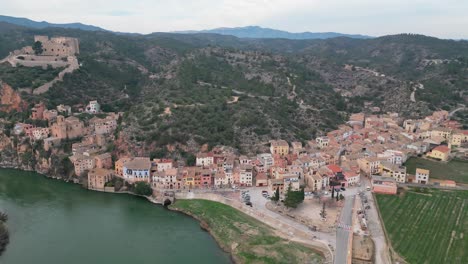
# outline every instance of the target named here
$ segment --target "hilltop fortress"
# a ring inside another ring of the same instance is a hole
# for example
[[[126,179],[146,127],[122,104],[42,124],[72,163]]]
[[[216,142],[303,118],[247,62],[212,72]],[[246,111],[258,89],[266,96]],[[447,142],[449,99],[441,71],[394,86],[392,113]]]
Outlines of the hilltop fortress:
[[[38,35],[34,37],[34,42],[38,42],[38,41],[42,43],[43,51],[41,55],[44,56],[50,56],[63,57],[74,56],[79,54],[79,44],[78,39],[74,38],[66,37],[54,37],[50,38],[50,40],[48,36],[40,36]],[[31,46],[26,47],[31,49],[29,54],[35,54]]]
[[[34,37],[34,43],[40,42],[42,46],[42,52],[35,51],[32,45],[21,48],[10,53],[7,57],[0,61],[0,63],[8,62],[14,67],[19,65],[27,67],[41,67],[45,69],[49,67],[56,68],[65,68],[53,80],[35,89],[27,88],[23,89],[23,91],[36,94],[41,94],[48,91],[56,82],[61,81],[66,73],[71,73],[80,67],[76,55],[79,55],[79,42],[77,38],[64,37],[62,36],[49,38],[48,36],[42,36],[38,35]]]
[[[21,65],[27,67],[41,67],[45,68],[50,66],[54,68],[61,67],[66,67],[73,64],[78,64],[76,57],[79,53],[79,42],[77,38],[61,37],[63,36],[50,38],[47,36],[41,36],[39,35],[34,37],[34,42],[40,42],[42,45],[42,51],[40,54],[36,54],[32,45],[24,47],[21,49],[10,52],[10,55],[1,62],[7,61],[14,67]]]

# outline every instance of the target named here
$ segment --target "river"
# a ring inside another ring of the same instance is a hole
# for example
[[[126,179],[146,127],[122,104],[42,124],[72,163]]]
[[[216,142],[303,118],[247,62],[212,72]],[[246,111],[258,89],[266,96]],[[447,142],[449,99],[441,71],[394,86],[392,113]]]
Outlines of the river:
[[[151,203],[142,198],[129,195],[103,193],[86,190],[77,185],[46,178],[36,173],[5,169],[0,169],[0,211],[5,211],[9,217],[7,224],[10,235],[10,242],[0,259],[1,264],[19,264],[40,263],[55,264],[132,263],[136,264],[143,263],[214,263],[218,264],[231,263],[229,256],[221,250],[209,234],[201,230],[197,221],[185,215],[167,210],[162,207]]]

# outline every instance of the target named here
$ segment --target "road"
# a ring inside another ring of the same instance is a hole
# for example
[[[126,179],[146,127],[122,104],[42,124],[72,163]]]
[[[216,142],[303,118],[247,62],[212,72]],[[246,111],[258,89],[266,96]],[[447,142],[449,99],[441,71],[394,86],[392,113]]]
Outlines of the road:
[[[287,217],[272,211],[266,208],[267,198],[262,196],[262,188],[254,187],[242,189],[242,191],[249,191],[249,193],[253,207],[255,210],[265,215],[267,215],[278,220],[283,223],[284,227],[290,226],[302,231],[310,233],[311,237],[315,236],[318,238],[315,240],[321,242],[325,245],[329,245],[333,251],[336,241],[336,237],[333,233],[329,233],[317,231],[313,232],[309,230],[309,227],[301,223],[295,221]]]
[[[461,110],[463,110],[467,107],[464,106],[462,107],[460,107],[454,110],[449,113],[449,117],[451,117],[457,112]]]
[[[350,244],[350,237],[352,234],[352,217],[354,200],[355,200],[354,196],[348,196],[345,200],[345,204],[341,212],[340,218],[340,222],[338,225],[336,233],[336,243],[335,264],[341,264],[348,263],[349,258],[349,254],[351,254],[352,248],[349,248]]]
[[[388,247],[385,235],[383,228],[383,224],[381,221],[377,211],[376,202],[374,201],[374,197],[371,192],[366,191],[365,195],[368,200],[370,207],[367,211],[367,219],[368,229],[374,242],[375,250],[375,264],[390,264],[391,262],[389,252],[389,247]],[[366,178],[365,181],[370,187],[370,182]]]

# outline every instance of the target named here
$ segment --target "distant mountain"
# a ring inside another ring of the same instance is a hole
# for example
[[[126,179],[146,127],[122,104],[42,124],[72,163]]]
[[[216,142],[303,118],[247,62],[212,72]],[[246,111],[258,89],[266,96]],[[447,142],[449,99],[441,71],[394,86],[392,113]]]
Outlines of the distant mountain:
[[[39,22],[31,20],[26,18],[22,18],[7,16],[0,15],[0,22],[6,22],[8,23],[26,27],[33,28],[44,29],[42,28],[55,27],[62,28],[79,29],[89,31],[106,31],[106,30],[99,27],[84,24],[80,23],[72,23],[58,24],[50,23],[45,21]]]
[[[264,28],[257,26],[249,26],[245,27],[225,28],[218,28],[209,30],[193,31],[177,31],[173,33],[183,33],[187,34],[196,33],[212,33],[224,35],[230,35],[235,36],[241,38],[273,38],[296,39],[300,40],[305,39],[325,39],[339,37],[346,37],[360,39],[364,39],[373,38],[370,36],[355,34],[346,34],[331,32],[314,33],[310,32],[294,33],[273,29],[268,28]]]

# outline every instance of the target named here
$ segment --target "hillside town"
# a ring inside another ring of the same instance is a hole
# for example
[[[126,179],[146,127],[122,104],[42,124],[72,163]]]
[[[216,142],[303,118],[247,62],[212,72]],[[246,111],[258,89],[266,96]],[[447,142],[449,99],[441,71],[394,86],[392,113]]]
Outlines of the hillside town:
[[[420,156],[442,162],[446,162],[454,156],[451,149],[468,145],[468,131],[460,129],[460,123],[450,120],[448,111],[436,111],[432,115],[420,120],[404,120],[394,113],[367,116],[362,113],[351,115],[348,123],[331,132],[305,143],[280,140],[270,140],[269,145],[269,152],[261,153],[254,156],[239,155],[231,148],[220,146],[214,148],[210,151],[196,153],[195,164],[188,164],[184,161],[160,158],[122,156],[113,159],[111,151],[107,149],[108,144],[116,139],[114,133],[122,113],[102,113],[98,101],[91,101],[85,106],[78,107],[78,113],[72,113],[70,106],[60,105],[55,109],[47,109],[43,103],[36,104],[31,110],[30,120],[43,121],[48,125],[41,126],[25,123],[17,123],[12,130],[14,135],[27,138],[32,142],[42,142],[44,151],[48,151],[60,145],[62,141],[80,139],[72,145],[69,158],[73,165],[75,175],[87,178],[86,186],[91,189],[104,190],[107,184],[115,177],[131,184],[140,181],[148,183],[156,190],[189,190],[223,188],[263,187],[272,192],[279,188],[281,195],[290,185],[294,191],[303,187],[307,196],[334,188],[346,188],[360,184],[362,176],[371,179],[371,190],[377,193],[396,194],[398,184],[410,183],[455,186],[455,182],[448,180],[436,180],[431,178],[431,172],[425,168],[417,168],[416,174],[409,174],[404,164],[409,157]],[[87,114],[91,117],[85,123],[78,116]],[[463,151],[457,154],[464,156]]]

